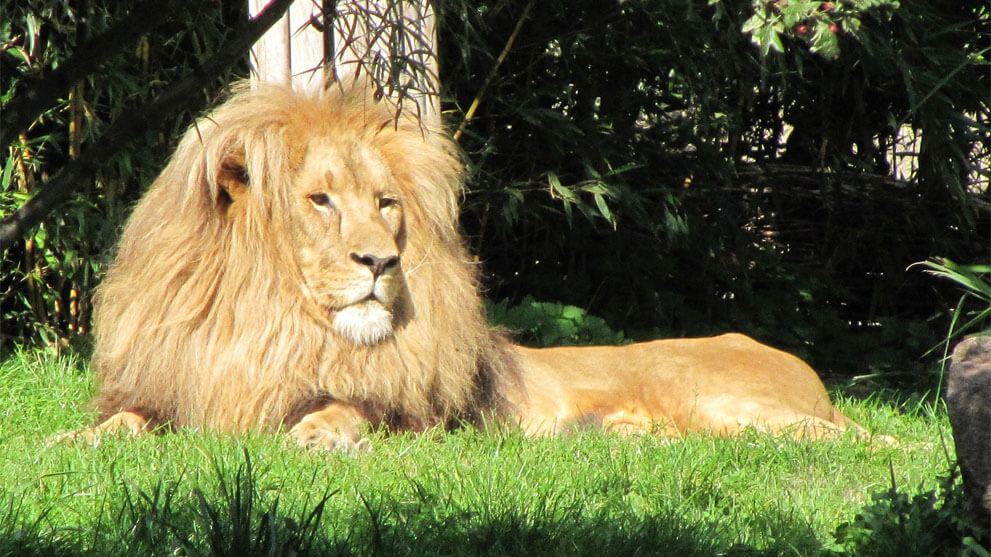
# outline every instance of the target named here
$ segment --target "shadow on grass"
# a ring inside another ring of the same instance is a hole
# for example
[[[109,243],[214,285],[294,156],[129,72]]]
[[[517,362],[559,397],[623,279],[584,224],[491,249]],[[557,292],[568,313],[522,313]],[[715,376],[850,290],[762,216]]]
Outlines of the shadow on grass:
[[[555,555],[746,555],[819,554],[846,555],[981,554],[981,547],[987,547],[988,537],[946,537],[959,515],[951,516],[932,507],[929,493],[915,496],[879,497],[859,514],[854,522],[840,527],[842,550],[823,548],[806,526],[780,516],[762,516],[771,528],[789,534],[760,549],[741,544],[726,546],[718,532],[719,525],[697,525],[675,516],[628,517],[594,517],[572,516],[549,520],[510,511],[493,519],[468,510],[460,516],[439,516],[421,508],[398,513],[405,503],[380,496],[374,504],[363,500],[365,509],[329,520],[321,516],[330,494],[303,513],[281,513],[276,502],[263,511],[251,510],[246,499],[221,501],[187,500],[157,512],[149,505],[115,509],[96,528],[44,527],[41,519],[27,525],[7,522],[11,515],[0,516],[6,526],[0,527],[0,556],[120,555],[319,556],[352,555]],[[926,526],[940,525],[936,533]]]
[[[706,534],[706,529],[672,517],[626,518],[615,521],[605,518],[560,521],[535,519],[524,515],[510,514],[497,519],[437,520],[396,521],[392,518],[370,523],[368,517],[355,516],[353,522],[337,522],[307,531],[292,518],[268,512],[256,516],[249,530],[240,530],[233,524],[206,525],[199,510],[192,505],[182,505],[171,512],[171,523],[163,524],[156,518],[128,516],[119,527],[104,525],[102,531],[87,531],[66,527],[45,531],[40,528],[8,529],[0,538],[0,555],[35,556],[73,555],[160,555],[287,556],[322,555],[570,555],[776,555],[796,551],[794,544],[784,541],[779,545],[761,550],[743,545],[725,546]],[[803,539],[798,545],[800,554],[815,554],[818,546],[810,547],[815,539]]]
[[[969,521],[959,504],[960,487],[954,476],[943,478],[939,489],[911,495],[895,488],[879,493],[851,521],[840,526],[835,535],[839,547],[825,548],[804,518],[769,509],[746,518],[747,528],[760,533],[757,547],[749,546],[737,516],[720,520],[721,509],[706,519],[684,517],[673,507],[649,505],[663,510],[655,513],[635,512],[627,502],[591,508],[575,496],[563,501],[536,501],[526,509],[512,508],[491,500],[468,506],[416,483],[418,495],[399,498],[385,491],[350,494],[315,489],[313,497],[284,508],[277,490],[259,489],[249,454],[244,450],[244,462],[231,471],[214,461],[216,476],[205,491],[160,479],[149,491],[122,483],[119,497],[115,496],[87,524],[65,525],[66,510],[53,507],[37,513],[12,495],[0,505],[0,556],[50,556],[71,555],[118,556],[171,555],[196,556],[473,555],[584,555],[597,557],[611,555],[845,555],[980,554],[990,539],[985,529]]]
[[[259,490],[247,451],[242,464],[232,471],[214,463],[217,477],[207,490],[180,488],[178,483],[160,480],[149,491],[121,483],[121,496],[112,498],[88,524],[65,525],[63,509],[50,508],[37,514],[12,496],[0,508],[0,556],[117,555],[215,555],[219,556],[392,555],[682,555],[816,553],[821,547],[804,520],[770,514],[759,519],[761,527],[772,533],[770,546],[759,550],[744,545],[726,546],[737,536],[715,521],[690,521],[672,512],[645,516],[619,504],[596,510],[570,497],[568,503],[538,502],[526,511],[484,501],[479,508],[465,508],[436,492],[402,500],[382,491],[363,493],[341,505],[340,492],[315,492],[314,498],[289,508],[281,506],[278,491]]]

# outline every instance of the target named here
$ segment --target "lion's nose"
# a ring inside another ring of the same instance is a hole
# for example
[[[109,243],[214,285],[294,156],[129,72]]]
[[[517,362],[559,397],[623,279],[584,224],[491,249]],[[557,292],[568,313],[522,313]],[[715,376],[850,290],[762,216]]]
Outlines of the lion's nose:
[[[399,263],[399,256],[393,255],[382,257],[372,254],[360,254],[351,252],[351,259],[356,262],[369,268],[372,272],[375,278]]]

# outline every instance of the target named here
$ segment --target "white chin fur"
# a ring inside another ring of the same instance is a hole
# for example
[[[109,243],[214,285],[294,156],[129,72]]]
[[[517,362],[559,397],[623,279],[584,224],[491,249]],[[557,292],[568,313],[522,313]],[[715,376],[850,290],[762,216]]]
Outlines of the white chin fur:
[[[379,342],[393,333],[393,316],[386,308],[376,301],[370,301],[365,303],[348,306],[335,312],[332,321],[332,326],[337,333],[352,340],[356,343],[370,345]]]

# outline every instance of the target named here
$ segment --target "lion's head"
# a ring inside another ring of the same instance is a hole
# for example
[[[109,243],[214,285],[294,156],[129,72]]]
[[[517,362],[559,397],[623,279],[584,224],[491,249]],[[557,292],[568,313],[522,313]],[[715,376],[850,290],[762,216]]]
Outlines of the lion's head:
[[[475,272],[459,237],[456,218],[461,166],[454,147],[444,135],[423,128],[415,119],[372,100],[362,87],[333,87],[316,97],[273,86],[240,86],[226,103],[188,130],[169,164],[133,212],[98,297],[94,363],[102,387],[97,406],[105,413],[135,409],[161,421],[228,430],[279,426],[310,401],[328,397],[377,409],[383,421],[420,428],[470,411],[502,372],[503,342],[486,325],[477,292]]]

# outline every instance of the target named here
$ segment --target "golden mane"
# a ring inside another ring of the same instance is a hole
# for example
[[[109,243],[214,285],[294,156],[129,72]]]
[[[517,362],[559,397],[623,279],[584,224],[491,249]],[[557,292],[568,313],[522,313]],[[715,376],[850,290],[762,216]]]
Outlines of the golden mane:
[[[319,95],[305,96],[280,87],[239,84],[228,101],[188,130],[168,165],[136,207],[123,232],[116,258],[99,289],[95,323],[96,342],[93,363],[101,390],[95,404],[104,416],[123,411],[135,411],[154,422],[231,431],[289,426],[311,407],[331,398],[360,406],[365,417],[394,427],[420,429],[492,407],[493,385],[505,379],[506,343],[487,326],[477,288],[476,271],[458,234],[457,214],[462,165],[450,139],[371,99],[362,86],[332,87]],[[402,258],[406,294],[393,336],[372,345],[355,343],[332,332],[301,296],[299,266],[288,249],[294,241],[288,208],[302,157],[313,140],[358,143],[373,147],[381,156],[404,197],[405,234]],[[224,209],[231,200],[222,183],[222,174],[233,170],[250,176],[243,210],[229,214]]]

